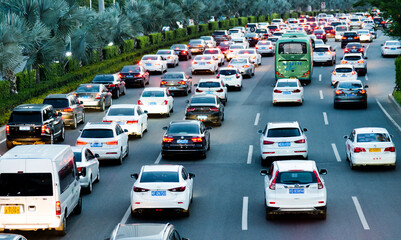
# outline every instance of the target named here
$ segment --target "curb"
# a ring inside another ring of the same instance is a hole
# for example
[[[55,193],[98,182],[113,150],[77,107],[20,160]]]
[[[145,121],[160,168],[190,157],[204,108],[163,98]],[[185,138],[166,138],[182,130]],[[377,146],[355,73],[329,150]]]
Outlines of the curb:
[[[396,108],[399,113],[401,114],[401,108],[400,104],[396,101],[392,94],[390,93],[388,96],[388,97]]]

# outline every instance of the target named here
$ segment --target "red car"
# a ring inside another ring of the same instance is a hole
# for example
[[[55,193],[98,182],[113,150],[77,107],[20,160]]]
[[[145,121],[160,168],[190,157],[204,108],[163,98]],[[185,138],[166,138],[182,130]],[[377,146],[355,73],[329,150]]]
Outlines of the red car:
[[[325,43],[327,42],[327,38],[326,35],[325,30],[321,29],[318,29],[314,31],[314,35],[315,35],[317,39],[322,39]]]
[[[325,32],[327,37],[335,37],[335,30],[333,26],[327,26],[323,28]]]
[[[224,55],[226,55],[226,54],[229,49],[230,44],[229,43],[228,41],[223,41],[225,42],[221,42],[217,47],[218,48],[221,50]]]

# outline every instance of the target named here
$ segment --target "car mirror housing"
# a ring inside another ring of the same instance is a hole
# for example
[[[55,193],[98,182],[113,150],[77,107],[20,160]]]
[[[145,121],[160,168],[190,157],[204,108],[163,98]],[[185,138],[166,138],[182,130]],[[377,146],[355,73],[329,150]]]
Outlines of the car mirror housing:
[[[132,174],[131,173],[131,178],[139,179],[138,178],[139,175],[136,173]]]
[[[262,134],[262,130],[258,130],[257,132],[258,134]]]
[[[344,139],[348,139],[348,136],[346,135],[343,136]]]
[[[167,130],[168,128],[169,127],[165,126],[161,128],[164,130]]]
[[[189,173],[189,178],[195,178],[195,174],[193,173]]]
[[[325,169],[321,169],[319,172],[319,174],[324,175],[328,174],[327,173],[327,170]]]
[[[303,128],[303,131],[306,132],[309,130],[307,128]]]
[[[264,169],[260,171],[260,175],[263,176],[269,175],[268,174],[268,173],[266,169]]]
[[[96,154],[93,155],[97,158],[101,157],[100,156],[100,155],[96,153]]]

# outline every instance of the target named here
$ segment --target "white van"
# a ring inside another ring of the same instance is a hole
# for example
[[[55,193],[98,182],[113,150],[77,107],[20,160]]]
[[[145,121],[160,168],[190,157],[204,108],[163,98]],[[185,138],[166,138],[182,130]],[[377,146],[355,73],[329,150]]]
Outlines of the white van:
[[[335,41],[341,41],[342,35],[345,33],[343,32],[349,31],[349,27],[346,25],[339,25],[335,27]]]
[[[5,153],[0,159],[0,231],[9,230],[25,230],[54,229],[61,235],[65,235],[67,226],[67,217],[73,212],[80,214],[82,207],[82,199],[80,195],[81,187],[80,188],[79,178],[74,159],[74,155],[69,145],[25,145],[23,146],[17,146]]]

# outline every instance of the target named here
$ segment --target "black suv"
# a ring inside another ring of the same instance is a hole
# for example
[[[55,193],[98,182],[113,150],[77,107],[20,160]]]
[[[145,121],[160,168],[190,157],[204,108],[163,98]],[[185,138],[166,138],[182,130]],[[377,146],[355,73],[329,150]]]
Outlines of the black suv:
[[[6,134],[7,136],[6,140],[7,148],[9,149],[16,145],[29,144],[53,144],[57,140],[61,142],[64,141],[65,137],[64,121],[62,119],[62,114],[56,112],[52,105],[46,104],[24,104],[16,107],[13,110],[6,126]]]
[[[384,30],[387,26],[387,24],[382,17],[374,17],[373,20],[376,26],[378,27],[382,27]]]
[[[118,99],[121,95],[125,95],[126,93],[126,89],[125,82],[121,80],[117,74],[99,74],[101,75],[96,75],[92,81],[92,83],[103,84],[105,85],[108,90],[108,91],[112,93],[112,97]]]
[[[341,41],[341,48],[344,48],[348,43],[353,42],[360,42],[360,39],[357,33],[358,32],[352,31],[345,31],[343,35]]]

